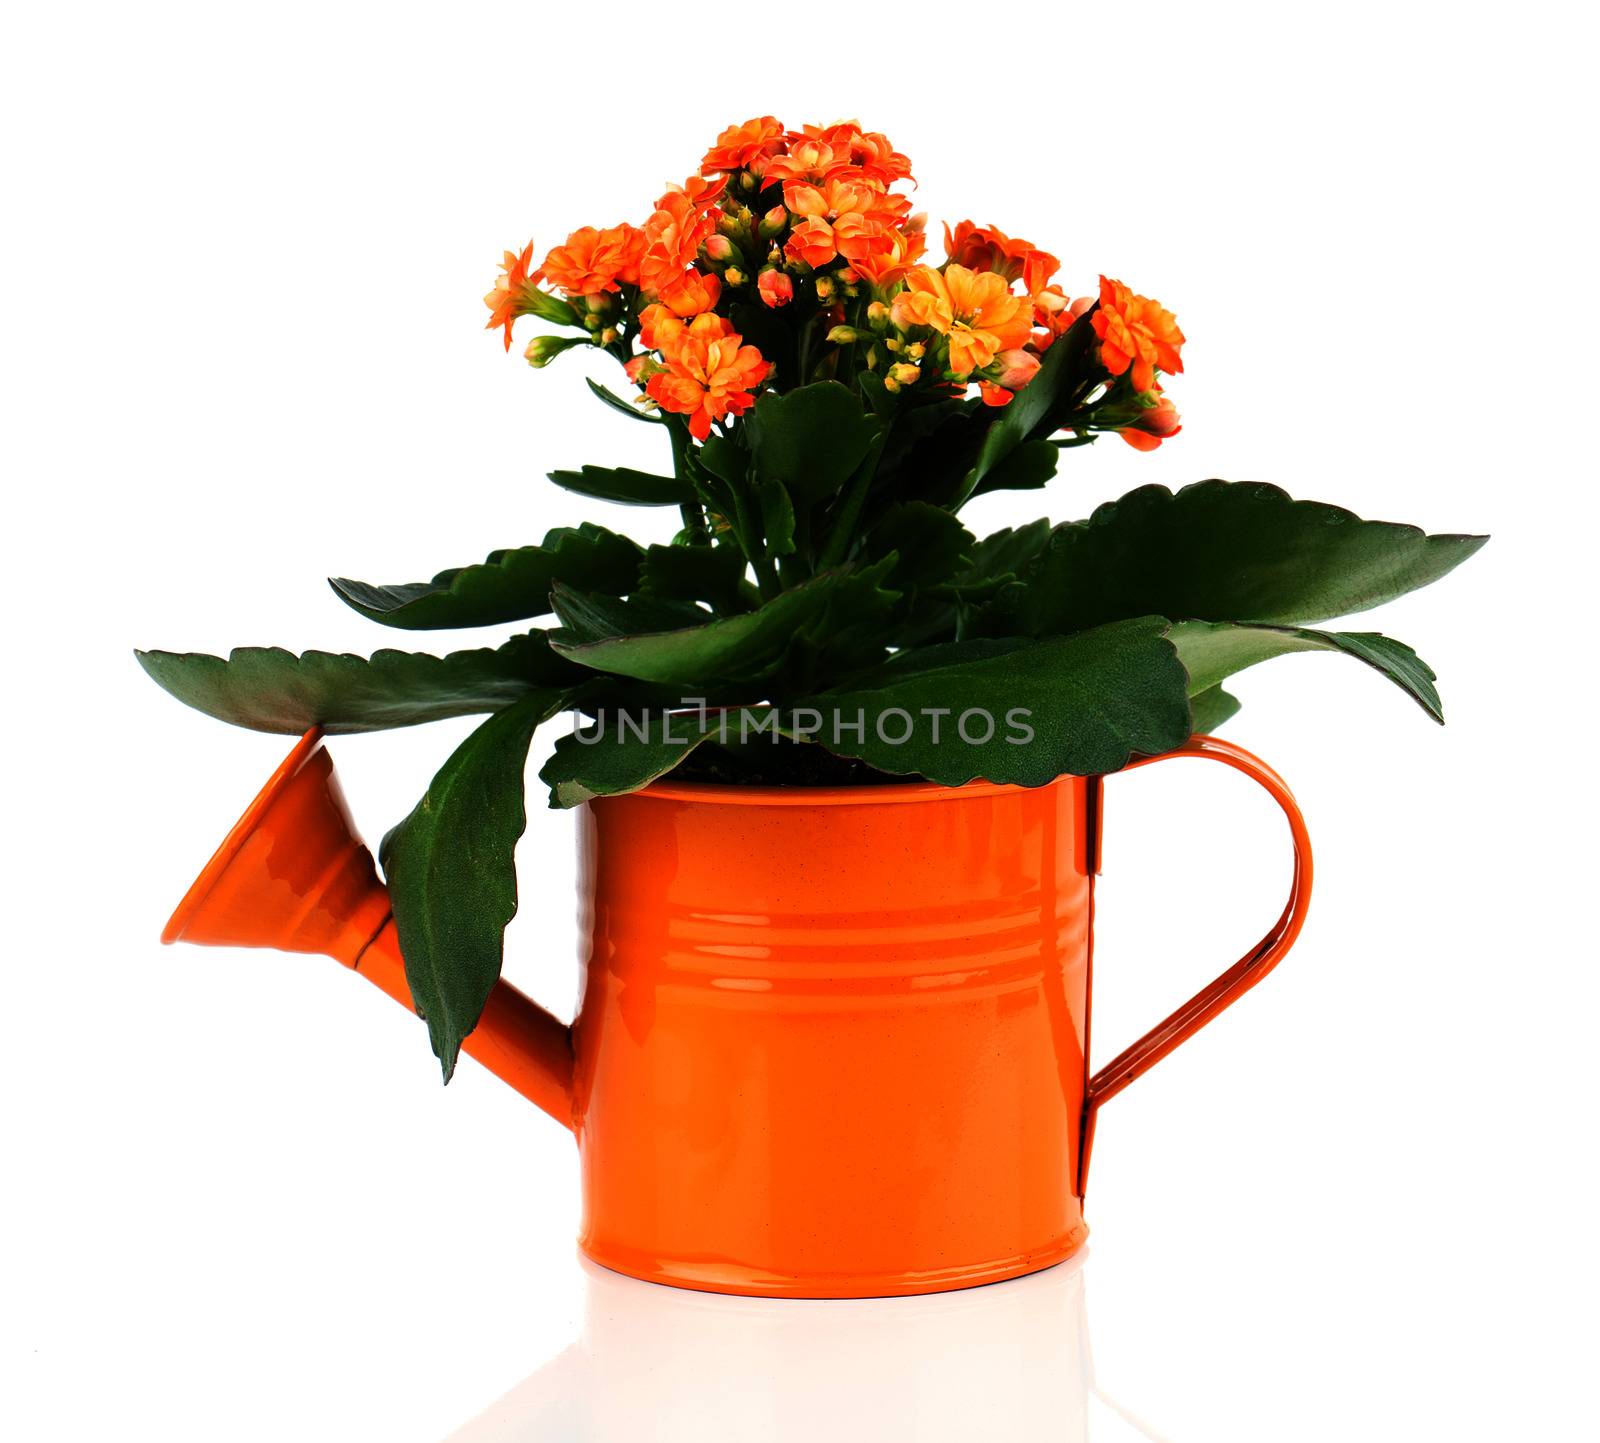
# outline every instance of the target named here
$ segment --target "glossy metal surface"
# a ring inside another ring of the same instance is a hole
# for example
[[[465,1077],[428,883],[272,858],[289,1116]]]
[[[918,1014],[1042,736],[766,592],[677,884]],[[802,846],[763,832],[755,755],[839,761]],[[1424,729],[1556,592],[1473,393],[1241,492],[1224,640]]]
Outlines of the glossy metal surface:
[[[1084,1094],[1090,903],[1085,785],[1070,782],[1039,789],[891,787],[808,792],[665,786],[589,804],[582,825],[594,924],[578,1026],[575,1105],[586,1201],[580,1244],[589,1257],[634,1276],[715,1290],[798,1296],[850,1296],[931,1291],[1007,1278],[1066,1258],[1086,1236],[1075,1180]]]
[[[503,982],[464,1049],[576,1132],[586,1201],[580,1243],[589,1257],[626,1274],[694,1289],[803,1298],[922,1293],[997,1281],[1058,1263],[1083,1242],[1082,1189],[1097,1107],[1257,982],[1294,943],[1310,897],[1310,847],[1294,802],[1276,774],[1236,746],[1200,736],[1172,755],[1217,759],[1259,780],[1286,811],[1295,848],[1294,886],[1279,923],[1240,962],[1096,1075],[1087,1068],[1092,902],[1101,782],[1071,777],[1035,790],[989,784],[793,790],[666,785],[589,804],[581,814],[588,941],[581,1009],[571,1030]],[[407,1006],[411,1005],[383,887],[350,824],[331,766],[314,733],[302,740],[183,901],[164,938],[328,951]]]
[[[331,760],[315,728],[304,735],[245,812],[185,896],[163,932],[161,940],[323,953],[354,969],[409,1010],[414,1010],[397,942],[387,891],[352,821]],[[555,1118],[570,1127],[570,1045],[568,1028],[506,982],[498,984],[479,1024],[463,1049]]]

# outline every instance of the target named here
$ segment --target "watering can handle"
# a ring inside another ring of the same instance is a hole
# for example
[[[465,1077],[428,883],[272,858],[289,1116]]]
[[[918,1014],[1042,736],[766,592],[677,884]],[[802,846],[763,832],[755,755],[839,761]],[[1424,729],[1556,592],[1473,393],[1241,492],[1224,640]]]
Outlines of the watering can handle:
[[[1098,1108],[1213,1019],[1270,972],[1292,946],[1301,930],[1309,905],[1313,870],[1310,840],[1298,806],[1284,781],[1258,757],[1229,742],[1198,734],[1174,751],[1132,762],[1130,768],[1175,758],[1196,757],[1222,762],[1257,781],[1277,802],[1289,822],[1294,854],[1290,894],[1280,917],[1259,943],[1229,969],[1093,1075],[1087,1086],[1079,1171],[1079,1192],[1083,1189]]]

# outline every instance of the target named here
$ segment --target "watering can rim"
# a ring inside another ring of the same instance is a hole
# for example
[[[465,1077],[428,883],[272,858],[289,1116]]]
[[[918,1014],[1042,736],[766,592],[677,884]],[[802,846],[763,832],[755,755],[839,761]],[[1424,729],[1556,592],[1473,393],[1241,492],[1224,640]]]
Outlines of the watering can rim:
[[[659,780],[633,792],[590,798],[590,802],[621,801],[629,798],[741,806],[817,806],[876,805],[954,800],[973,800],[1001,795],[1039,793],[1060,785],[1097,781],[1100,774],[1063,773],[1042,784],[1001,783],[978,779],[959,784],[944,784],[921,780],[848,786],[764,786]],[[1228,759],[1239,750],[1207,734],[1195,732],[1179,751]],[[1131,753],[1122,770],[1133,770],[1159,758],[1158,754]]]
[[[866,784],[854,786],[755,786],[709,782],[655,782],[640,790],[620,796],[658,800],[732,805],[874,805],[976,798],[1041,790],[1016,784],[975,780],[955,786],[923,781]],[[1064,776],[1053,779],[1047,786],[1079,778]],[[612,798],[599,797],[592,800],[605,801]]]

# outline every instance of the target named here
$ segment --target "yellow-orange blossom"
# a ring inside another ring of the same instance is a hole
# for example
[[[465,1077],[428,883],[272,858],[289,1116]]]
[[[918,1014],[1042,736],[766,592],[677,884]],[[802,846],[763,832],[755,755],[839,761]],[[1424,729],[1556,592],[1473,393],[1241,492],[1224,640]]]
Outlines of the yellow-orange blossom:
[[[949,264],[942,273],[924,265],[911,270],[905,278],[906,289],[895,297],[890,311],[893,324],[905,331],[923,325],[946,337],[949,353],[949,370],[961,379],[990,365],[1001,351],[1024,346],[1030,337],[1034,312],[1029,297],[1012,295],[1005,277],[992,272],[979,273],[957,264]]]

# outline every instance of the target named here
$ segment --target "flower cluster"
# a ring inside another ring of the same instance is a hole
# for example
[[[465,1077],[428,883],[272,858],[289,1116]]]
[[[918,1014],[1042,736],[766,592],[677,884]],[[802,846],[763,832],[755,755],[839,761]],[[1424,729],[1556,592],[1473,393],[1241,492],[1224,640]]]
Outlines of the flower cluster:
[[[1053,280],[1061,264],[1053,254],[995,228],[966,221],[944,231],[944,262],[926,262],[926,222],[900,188],[912,182],[910,162],[885,136],[850,122],[791,130],[767,115],[727,128],[706,153],[697,174],[665,191],[644,223],[576,230],[532,271],[532,247],[506,254],[500,279],[485,300],[509,350],[514,319],[528,314],[581,334],[537,337],[525,353],[536,367],[575,345],[601,347],[622,362],[644,405],[681,418],[699,441],[748,410],[763,386],[783,390],[828,378],[914,400],[976,396],[985,406],[1004,406],[1033,379],[1053,343],[1087,316],[1105,381],[1063,425],[1081,436],[1114,431],[1140,449],[1151,449],[1180,428],[1158,377],[1182,372],[1183,335],[1170,311],[1103,276],[1098,297],[1070,298]]]

